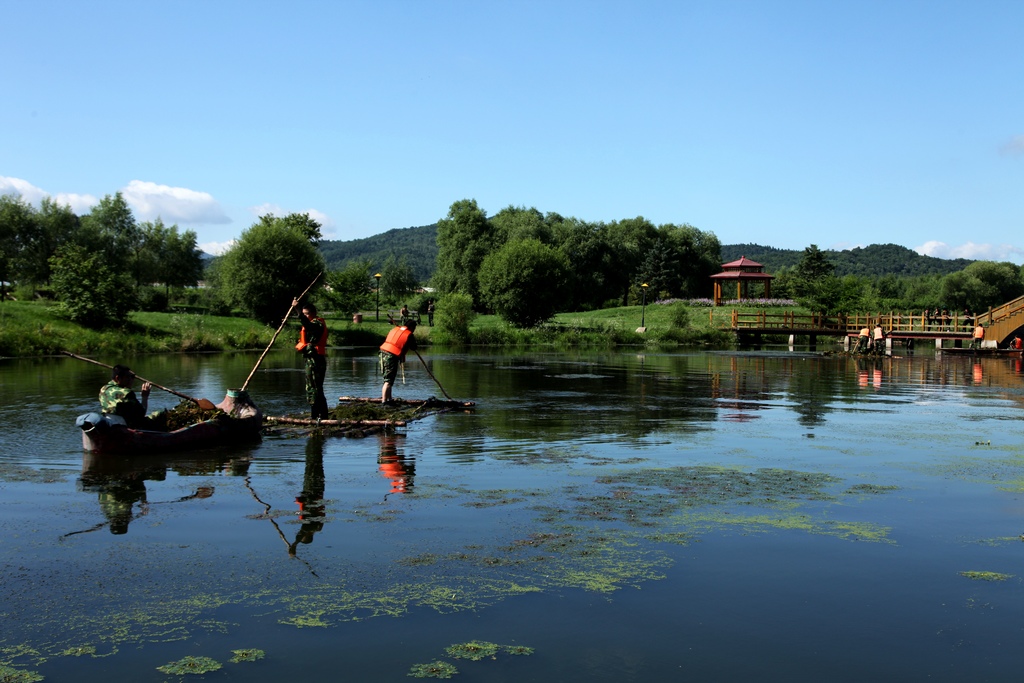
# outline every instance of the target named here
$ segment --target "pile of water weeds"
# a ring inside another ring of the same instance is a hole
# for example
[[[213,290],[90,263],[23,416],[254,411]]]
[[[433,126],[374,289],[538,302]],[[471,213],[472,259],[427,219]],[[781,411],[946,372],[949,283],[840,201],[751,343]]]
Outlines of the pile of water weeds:
[[[209,420],[223,420],[230,419],[228,415],[219,409],[205,410],[195,402],[183,400],[175,407],[165,412],[167,430],[172,431]]]

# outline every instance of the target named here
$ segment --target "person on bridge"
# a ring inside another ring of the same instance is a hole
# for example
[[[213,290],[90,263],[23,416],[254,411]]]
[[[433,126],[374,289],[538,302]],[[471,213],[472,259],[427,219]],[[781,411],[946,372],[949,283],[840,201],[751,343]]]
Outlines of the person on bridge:
[[[985,336],[985,329],[983,324],[979,322],[975,328],[973,334],[973,338],[969,349],[978,349],[980,348]]]

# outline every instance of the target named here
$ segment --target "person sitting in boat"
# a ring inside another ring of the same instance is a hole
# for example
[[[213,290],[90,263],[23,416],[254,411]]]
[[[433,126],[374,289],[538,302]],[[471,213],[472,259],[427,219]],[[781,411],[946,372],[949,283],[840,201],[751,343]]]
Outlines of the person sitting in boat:
[[[119,364],[112,367],[112,379],[100,389],[99,398],[102,412],[107,415],[115,415],[123,418],[129,428],[164,431],[166,427],[166,410],[156,411],[147,416],[148,400],[151,388],[151,382],[145,382],[141,387],[141,402],[138,398],[132,388],[136,375],[127,366]]]
[[[392,390],[400,363],[404,363],[407,351],[415,348],[415,340],[414,333],[417,323],[413,320],[409,320],[406,324],[393,328],[386,337],[385,341],[380,347],[380,370],[384,381],[382,389],[382,403],[386,404],[392,402]]]
[[[979,322],[975,328],[973,334],[973,338],[969,349],[979,349],[985,336],[985,330],[984,325]]]
[[[1010,348],[1017,350],[1024,350],[1024,340],[1019,335],[1015,335],[1010,344]]]

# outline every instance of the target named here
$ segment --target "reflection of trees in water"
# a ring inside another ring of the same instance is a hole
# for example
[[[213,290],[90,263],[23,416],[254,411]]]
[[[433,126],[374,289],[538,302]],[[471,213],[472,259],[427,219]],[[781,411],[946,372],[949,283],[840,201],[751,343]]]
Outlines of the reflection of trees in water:
[[[106,520],[90,528],[64,534],[67,536],[94,531],[107,526],[112,534],[118,535],[127,533],[131,522],[149,513],[153,505],[184,502],[213,496],[214,487],[199,486],[193,493],[174,500],[149,502],[145,481],[165,481],[169,469],[182,476],[206,475],[221,471],[234,475],[245,475],[251,462],[248,457],[233,457],[213,456],[207,459],[197,459],[191,456],[183,458],[142,456],[119,457],[86,453],[83,458],[83,469],[77,483],[78,490],[97,494],[99,506]]]
[[[681,348],[678,352],[581,354],[578,361],[563,355],[523,355],[501,358],[491,366],[483,363],[467,364],[462,384],[503,398],[502,409],[489,412],[486,420],[439,420],[438,429],[453,437],[450,453],[458,459],[478,459],[484,439],[497,437],[512,440],[531,438],[559,440],[611,434],[635,439],[658,433],[681,434],[706,429],[718,421],[743,422],[757,419],[761,410],[793,410],[800,425],[807,427],[821,426],[842,404],[865,399],[865,391],[882,395],[902,394],[901,384],[969,387],[1018,383],[1021,363],[1001,358],[983,358],[979,364],[963,356],[900,355],[873,357],[781,351],[755,351],[692,352]]]

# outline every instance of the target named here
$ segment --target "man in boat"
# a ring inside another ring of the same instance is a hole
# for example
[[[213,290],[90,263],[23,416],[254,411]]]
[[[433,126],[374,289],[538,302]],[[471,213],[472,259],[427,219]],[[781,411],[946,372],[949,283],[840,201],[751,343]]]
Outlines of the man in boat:
[[[974,329],[972,341],[969,348],[972,349],[979,349],[985,336],[985,329],[983,324],[979,322]]]
[[[394,327],[387,336],[384,343],[380,347],[380,370],[384,381],[382,389],[382,403],[386,404],[392,402],[392,390],[400,363],[404,363],[407,351],[415,348],[415,341],[414,332],[416,328],[416,320],[409,320],[403,325]]]
[[[119,364],[112,367],[112,379],[100,389],[99,397],[102,413],[109,415],[115,415],[123,418],[129,428],[166,431],[166,411],[156,411],[150,415],[146,414],[151,386],[151,382],[145,382],[141,387],[141,402],[138,398],[132,388],[136,376],[127,366]]]
[[[299,315],[301,325],[300,338],[295,349],[302,353],[305,360],[306,397],[311,409],[311,419],[328,419],[328,409],[323,387],[326,373],[326,351],[328,332],[325,320],[317,316],[317,310],[314,304],[308,302],[302,305]],[[298,299],[293,299],[292,306],[298,306]]]

